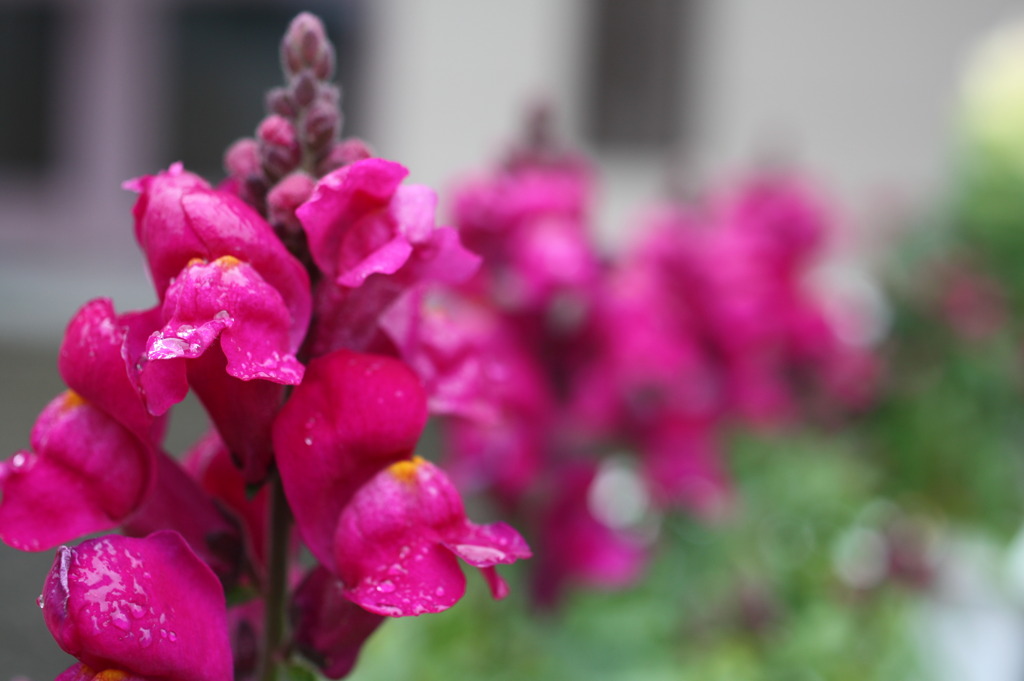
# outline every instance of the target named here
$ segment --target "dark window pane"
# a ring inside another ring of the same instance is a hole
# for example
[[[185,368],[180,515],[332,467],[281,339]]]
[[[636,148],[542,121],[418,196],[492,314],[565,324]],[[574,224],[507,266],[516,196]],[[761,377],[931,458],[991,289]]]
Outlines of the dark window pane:
[[[51,6],[44,4],[0,7],[0,81],[3,85],[4,94],[0,96],[0,168],[18,171],[42,171],[51,160],[51,143],[49,125],[53,70],[53,47],[57,13]]]
[[[683,54],[686,29],[693,0],[595,0],[591,5],[589,56],[590,74],[585,126],[592,141],[601,147],[662,148],[679,143],[683,126],[680,96],[684,86]]]
[[[253,134],[264,113],[264,96],[267,90],[282,83],[278,46],[289,22],[302,8],[312,11],[323,20],[337,51],[337,81],[343,85],[343,104],[355,99],[357,56],[358,2],[335,1],[331,2],[306,2],[301,7],[284,3],[218,5],[209,3],[188,5],[176,13],[173,38],[173,77],[170,98],[172,128],[164,161],[182,160],[189,169],[209,177],[222,177],[222,155],[227,146],[238,138]],[[345,106],[344,135],[355,134],[351,107]]]

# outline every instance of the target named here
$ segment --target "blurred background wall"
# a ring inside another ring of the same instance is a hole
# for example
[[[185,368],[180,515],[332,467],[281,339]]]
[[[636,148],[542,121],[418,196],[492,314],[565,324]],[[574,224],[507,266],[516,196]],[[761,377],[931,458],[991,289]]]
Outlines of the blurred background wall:
[[[262,93],[279,81],[275,47],[290,17],[305,8],[323,15],[337,44],[347,119],[345,133],[365,136],[381,155],[407,164],[415,180],[443,189],[453,176],[493,160],[518,133],[526,110],[540,102],[550,105],[561,133],[593,153],[602,166],[601,229],[609,246],[629,238],[629,213],[664,186],[668,172],[696,185],[767,160],[789,162],[810,170],[835,197],[861,251],[869,251],[884,222],[940,187],[948,170],[960,64],[973,43],[1017,7],[1011,0],[863,0],[823,3],[818,0],[433,0],[336,0],[237,2],[226,0],[0,0],[0,303],[0,442],[5,453],[26,446],[33,417],[61,387],[54,364],[63,324],[86,299],[112,296],[120,310],[150,306],[154,299],[132,238],[131,195],[119,188],[123,180],[179,161],[217,179],[220,153],[234,139],[252,132],[262,113]],[[0,546],[0,678],[20,672],[48,679],[65,666],[49,642],[33,602],[50,556],[27,560]]]
[[[284,23],[299,9],[309,8],[327,17],[341,50],[340,76],[346,95],[347,133],[367,136],[380,154],[408,164],[414,179],[442,188],[452,177],[496,157],[518,132],[529,105],[550,103],[561,132],[594,152],[605,171],[601,226],[609,243],[626,236],[629,211],[662,188],[667,167],[696,184],[767,159],[792,161],[815,173],[835,195],[852,224],[869,224],[884,211],[927,194],[943,180],[960,64],[971,44],[1015,8],[1010,0],[816,2],[812,0],[631,0],[493,1],[334,0],[241,2],[226,0],[92,0],[0,0],[5,95],[0,102],[0,282],[8,292],[0,319],[0,339],[52,340],[84,296],[109,294],[124,308],[152,300],[130,234],[131,195],[118,187],[123,180],[183,159],[189,167],[217,176],[221,150],[235,138],[251,132],[260,117],[263,91],[278,81],[275,46]]]

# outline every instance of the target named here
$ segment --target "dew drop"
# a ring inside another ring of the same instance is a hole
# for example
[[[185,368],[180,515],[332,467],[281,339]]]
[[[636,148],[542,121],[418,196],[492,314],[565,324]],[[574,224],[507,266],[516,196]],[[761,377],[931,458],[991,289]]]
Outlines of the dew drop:
[[[177,637],[175,632],[171,631],[169,632],[168,633],[168,640],[173,643],[177,641]]]
[[[142,628],[144,629],[140,629],[139,636],[139,640],[140,644],[143,648],[147,648],[152,645],[153,641],[150,629]]]
[[[440,586],[436,588],[435,592],[436,596],[441,597],[445,595],[445,588]]]
[[[27,462],[27,457],[23,453],[15,454],[11,460],[11,467],[16,470],[24,467]]]
[[[311,437],[306,437],[304,440],[305,445],[310,446],[314,443]]]
[[[137,619],[142,618],[146,613],[146,609],[142,605],[135,603],[131,603],[129,606],[129,611],[132,616]]]
[[[395,586],[390,580],[386,580],[379,583],[376,587],[377,591],[384,593],[391,593],[395,590]]]
[[[110,621],[115,627],[123,631],[128,631],[132,628],[127,616],[120,612],[117,612],[111,616]]]
[[[41,595],[36,598],[36,602],[37,604],[40,609],[44,609],[45,605],[45,603],[42,595]]]

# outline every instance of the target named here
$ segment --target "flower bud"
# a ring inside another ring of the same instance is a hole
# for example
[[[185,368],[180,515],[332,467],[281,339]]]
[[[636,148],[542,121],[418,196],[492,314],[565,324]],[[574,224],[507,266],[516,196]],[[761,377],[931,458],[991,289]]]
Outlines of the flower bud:
[[[317,100],[311,106],[306,116],[305,125],[304,144],[315,153],[321,150],[326,150],[339,131],[341,120],[341,115],[337,108],[322,100]]]
[[[296,75],[305,68],[310,68],[315,76],[321,80],[328,80],[333,76],[334,62],[334,50],[326,35],[324,27],[319,18],[307,12],[303,12],[293,19],[282,42],[281,49],[282,66],[287,76]]]
[[[229,176],[245,179],[259,174],[261,164],[258,144],[254,138],[242,138],[233,143],[228,149],[224,158],[224,166]]]
[[[292,173],[283,179],[271,189],[267,196],[267,206],[269,221],[275,227],[284,227],[287,231],[296,232],[301,231],[301,225],[295,215],[295,210],[307,200],[312,193],[316,181],[306,173],[300,171]]]
[[[307,68],[304,69],[291,80],[290,89],[291,95],[298,106],[303,108],[309,106],[317,96],[317,86],[316,79],[311,70]]]
[[[281,87],[271,89],[267,94],[266,99],[266,109],[272,113],[288,118],[293,118],[297,115],[298,109],[296,103],[288,89]]]
[[[296,135],[292,123],[282,116],[274,114],[266,117],[260,124],[257,131],[257,136],[260,141],[280,147],[288,148],[297,147]]]
[[[293,124],[280,115],[270,115],[262,121],[257,131],[257,136],[259,140],[262,169],[272,181],[282,177],[296,168],[301,160],[301,152]]]
[[[373,153],[366,143],[361,139],[353,137],[334,143],[326,155],[318,164],[316,170],[318,176],[323,176],[336,169],[352,163],[372,157]]]
[[[239,197],[257,209],[260,213],[264,212],[267,189],[267,183],[261,174],[257,175],[252,175],[246,178],[240,183],[238,193]]]

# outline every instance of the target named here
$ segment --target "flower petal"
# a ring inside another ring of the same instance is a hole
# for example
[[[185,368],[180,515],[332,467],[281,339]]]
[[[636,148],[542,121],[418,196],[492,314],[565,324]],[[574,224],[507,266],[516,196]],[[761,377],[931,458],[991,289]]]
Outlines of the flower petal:
[[[145,536],[159,530],[174,530],[182,536],[198,556],[211,567],[224,583],[230,584],[239,573],[243,556],[243,542],[238,526],[225,515],[214,501],[182,467],[176,460],[162,452],[155,457],[156,473],[152,488],[138,508],[124,521],[124,532],[130,536]]]
[[[264,219],[238,197],[213,189],[201,178],[184,170],[179,162],[157,175],[141,177],[124,185],[140,194],[134,208],[136,236],[146,256],[152,278],[161,302],[171,281],[195,258],[210,262],[224,256],[230,256],[250,264],[283,299],[293,322],[290,333],[292,345],[298,346],[304,336],[310,319],[311,302],[309,277],[303,265],[290,254]]]
[[[316,664],[330,678],[339,679],[347,675],[354,667],[363,644],[385,619],[381,615],[367,611],[354,603],[343,594],[344,585],[325,568],[319,567],[310,572],[296,590],[292,603],[291,615],[296,645],[301,653]]]
[[[281,410],[273,426],[273,442],[284,489],[304,540],[317,558],[329,567],[333,562],[332,544],[336,525],[342,510],[361,485],[383,468],[410,455],[426,422],[426,399],[420,381],[403,363],[391,358],[341,350],[309,362],[304,380]]]
[[[39,416],[31,434],[33,452],[19,452],[0,465],[0,490],[4,491],[0,505],[0,539],[16,548],[34,551],[45,550],[81,535],[112,528],[137,508],[150,486],[153,473],[153,452],[119,423],[69,390],[54,399]]]
[[[249,265],[226,255],[209,263],[196,261],[187,266],[168,287],[164,304],[165,327],[151,336],[146,357],[151,361],[182,357],[192,359],[206,351],[218,336],[227,359],[227,373],[244,380],[263,379],[293,386],[301,381],[303,367],[294,356],[297,346],[291,343],[289,336],[291,317],[281,295]]]
[[[350,598],[364,608],[387,615],[404,616],[443,611],[460,599],[465,589],[465,581],[455,557],[460,556],[472,565],[487,568],[530,556],[530,551],[518,533],[505,525],[476,526],[468,521],[458,492],[440,469],[418,457],[398,462],[377,475],[359,490],[341,516],[335,536],[335,565]]]
[[[188,381],[231,453],[232,458],[242,470],[246,483],[257,484],[264,481],[273,459],[271,436],[272,423],[283,399],[285,387],[275,382],[260,380],[243,381],[226,372],[227,359],[219,343],[200,357],[187,362]]]
[[[158,678],[164,681],[232,681],[232,658],[227,633],[226,610],[223,589],[211,570],[195,556],[180,536],[172,532],[158,532],[144,539],[110,536],[89,540],[74,548],[61,547],[45,584],[42,599],[45,622],[61,648],[95,670],[117,669],[146,678]]]
[[[145,678],[116,669],[109,669],[100,671],[96,671],[83,664],[79,663],[72,666],[60,674],[54,681],[156,681],[154,680]]]
[[[69,323],[59,353],[59,370],[67,385],[74,391],[119,421],[136,435],[156,445],[162,438],[165,420],[153,418],[128,369],[127,362],[135,360],[128,356],[128,331],[140,325],[153,327],[145,331],[146,335],[158,325],[156,311],[117,316],[111,300],[102,298],[87,302]]]
[[[372,158],[353,163],[333,171],[321,179],[309,200],[295,211],[306,232],[311,253],[315,262],[328,278],[337,282],[373,251],[394,238],[396,230],[394,220],[387,212],[391,198],[408,172],[404,167],[396,163],[377,158]]]

